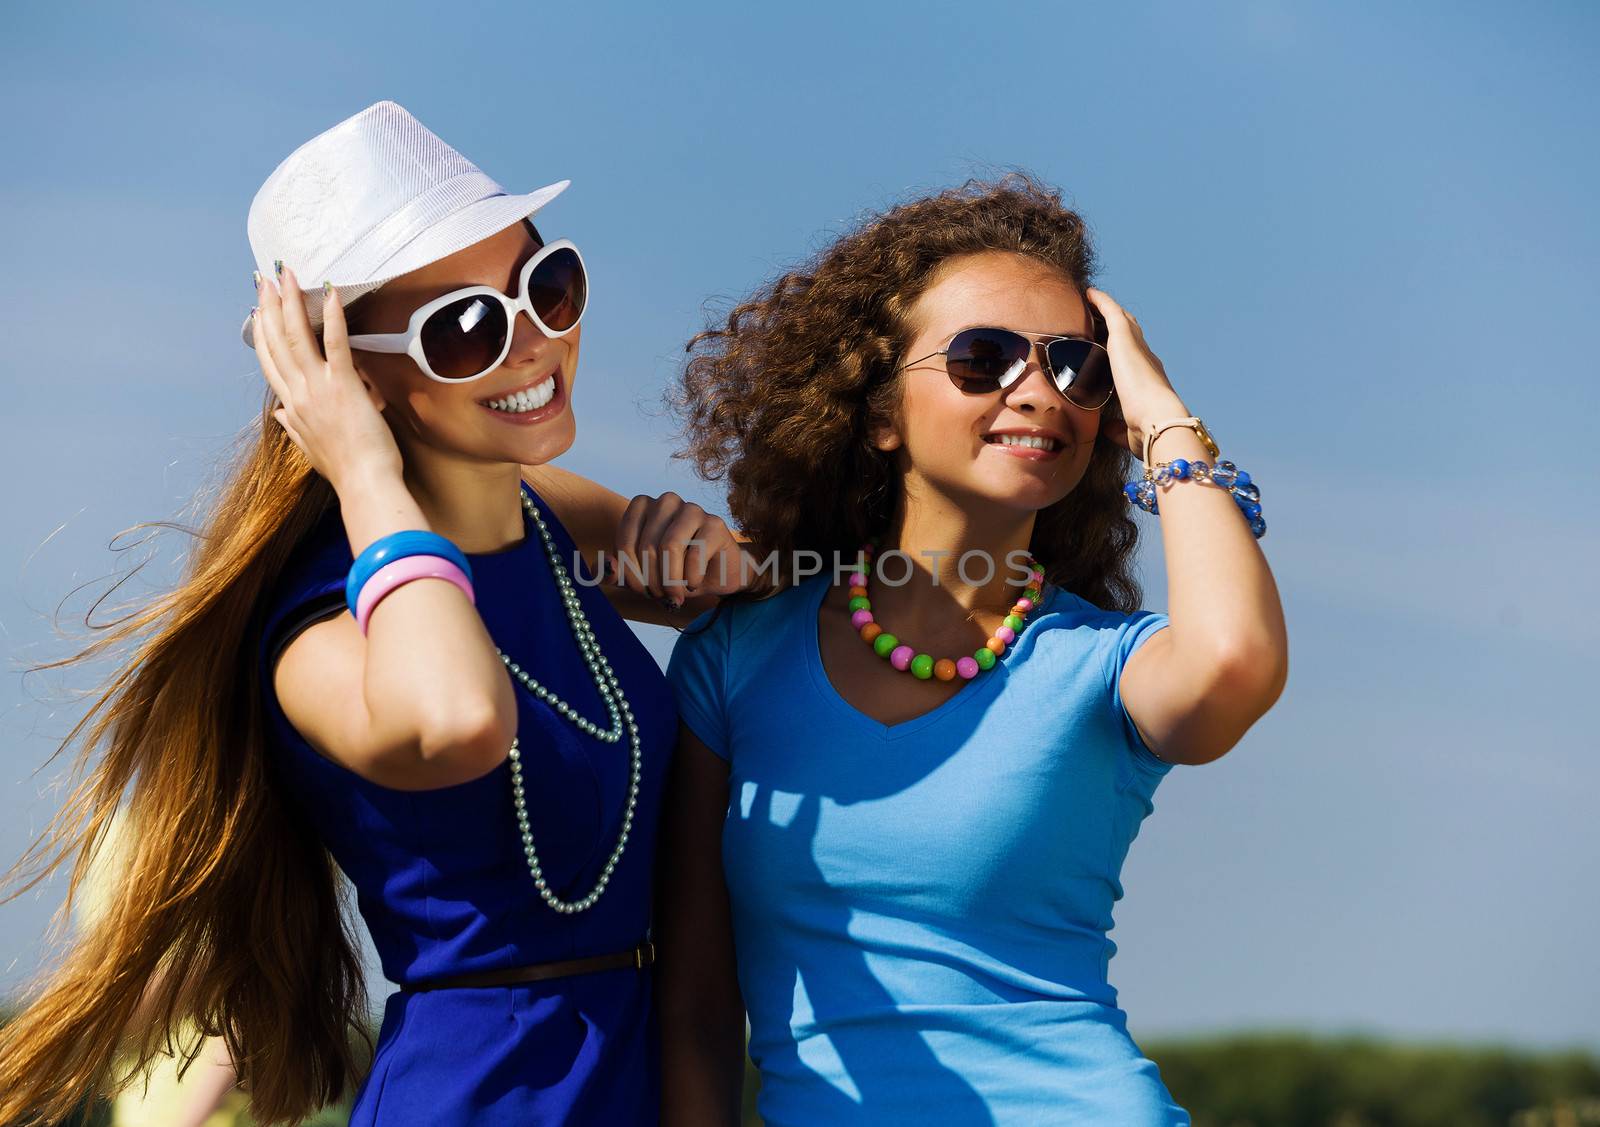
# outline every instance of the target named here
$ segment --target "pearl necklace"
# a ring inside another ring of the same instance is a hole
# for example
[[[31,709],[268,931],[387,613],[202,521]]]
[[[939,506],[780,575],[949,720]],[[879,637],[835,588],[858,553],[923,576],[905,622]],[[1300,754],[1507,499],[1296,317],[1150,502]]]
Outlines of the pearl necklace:
[[[537,855],[527,811],[519,742],[514,738],[509,753],[515,811],[528,869],[543,900],[557,913],[574,914],[591,908],[601,897],[624,853],[633,821],[642,777],[642,750],[638,727],[614,671],[603,654],[581,606],[572,581],[539,510],[525,491],[521,493],[522,506],[537,528],[560,593],[573,634],[611,719],[607,729],[588,719],[496,648],[496,653],[517,681],[582,731],[606,743],[619,742],[625,728],[629,738],[631,765],[629,791],[618,839],[592,890],[578,901],[563,901],[549,887]]]

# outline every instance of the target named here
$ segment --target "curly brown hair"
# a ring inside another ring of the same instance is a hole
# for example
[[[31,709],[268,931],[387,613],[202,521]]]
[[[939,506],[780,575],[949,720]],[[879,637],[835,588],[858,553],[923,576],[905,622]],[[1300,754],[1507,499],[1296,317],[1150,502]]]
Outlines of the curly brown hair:
[[[994,180],[978,179],[869,217],[803,267],[785,273],[687,344],[689,359],[671,399],[684,422],[685,445],[677,456],[691,460],[704,480],[726,479],[729,509],[735,522],[763,552],[778,552],[781,572],[799,551],[852,554],[863,541],[888,529],[901,495],[900,474],[893,454],[876,449],[869,436],[898,415],[902,384],[894,369],[915,333],[907,314],[948,259],[989,250],[1016,253],[1056,267],[1082,293],[1091,283],[1095,255],[1082,217],[1062,204],[1060,193],[1022,172]],[[1083,479],[1064,499],[1038,512],[1029,547],[1050,581],[1105,609],[1133,611],[1143,598],[1133,570],[1138,533],[1122,490],[1134,460],[1126,448],[1106,438],[1102,427]],[[1115,397],[1101,411],[1120,419]]]

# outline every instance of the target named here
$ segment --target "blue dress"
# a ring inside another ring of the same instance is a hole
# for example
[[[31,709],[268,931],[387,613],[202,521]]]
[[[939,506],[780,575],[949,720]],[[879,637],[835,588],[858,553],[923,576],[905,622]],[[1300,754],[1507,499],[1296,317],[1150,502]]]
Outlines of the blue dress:
[[[602,650],[616,672],[640,729],[644,763],[640,797],[626,853],[596,906],[567,916],[548,908],[533,885],[516,825],[508,760],[477,780],[428,791],[402,792],[368,781],[317,753],[288,723],[272,689],[272,661],[300,628],[344,611],[343,585],[353,558],[337,510],[300,544],[263,608],[261,643],[264,700],[278,777],[352,883],[387,979],[402,986],[447,976],[626,951],[647,938],[659,804],[678,719],[659,666],[580,568],[570,535],[535,495]],[[395,992],[387,998],[371,1072],[356,1097],[351,1125],[583,1124],[634,1125],[658,1121],[659,1067],[650,971],[627,968],[511,986]],[[518,726],[529,815],[541,863],[554,893],[569,901],[588,893],[614,846],[627,795],[629,740],[608,744],[587,735],[518,685]],[[526,538],[503,552],[470,556],[478,609],[496,646],[589,719],[608,725],[608,715],[569,627],[538,531],[525,516]]]

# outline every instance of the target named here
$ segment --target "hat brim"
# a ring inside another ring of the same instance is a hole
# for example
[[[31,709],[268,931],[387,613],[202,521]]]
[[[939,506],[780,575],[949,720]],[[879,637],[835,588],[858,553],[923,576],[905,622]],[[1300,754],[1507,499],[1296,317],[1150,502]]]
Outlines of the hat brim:
[[[491,196],[466,205],[428,228],[388,259],[366,279],[341,282],[337,278],[329,279],[345,305],[377,289],[386,282],[462,250],[533,215],[568,187],[570,180],[563,180],[527,194]],[[314,290],[301,290],[312,328],[321,327],[324,300],[322,287],[319,283]],[[254,348],[253,317],[247,315],[241,329],[241,337],[247,347]]]

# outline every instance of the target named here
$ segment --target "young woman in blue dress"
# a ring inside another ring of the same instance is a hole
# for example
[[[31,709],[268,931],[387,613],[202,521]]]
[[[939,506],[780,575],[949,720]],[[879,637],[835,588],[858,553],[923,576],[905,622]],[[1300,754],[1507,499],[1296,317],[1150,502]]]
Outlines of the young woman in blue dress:
[[[969,185],[889,210],[736,308],[724,326],[697,337],[681,391],[701,472],[728,477],[731,517],[788,582],[776,598],[731,597],[681,635],[669,670],[684,726],[664,818],[658,922],[666,1123],[736,1123],[746,1011],[766,1124],[1183,1124],[1189,1119],[1131,1038],[1106,973],[1122,862],[1161,780],[1176,764],[1205,764],[1223,756],[1278,697],[1286,681],[1286,632],[1278,595],[1260,546],[1259,488],[1219,452],[1148,346],[1137,320],[1091,283],[1092,253],[1082,219],[1030,178]],[[1141,610],[1130,500],[1160,514],[1170,611]],[[1138,454],[1151,478],[1126,490]]]
[[[132,842],[119,889],[0,1038],[0,1123],[37,1112],[53,1122],[85,1096],[126,1079],[109,1073],[121,1047],[141,1066],[167,1053],[193,1057],[201,1035],[222,1038],[260,1122],[294,1121],[340,1096],[359,1068],[350,1034],[364,1018],[361,966],[336,892],[335,865],[349,877],[387,978],[401,987],[387,1000],[373,1062],[350,1119],[353,1124],[650,1124],[658,1119],[658,1058],[652,1002],[651,887],[659,799],[678,724],[662,673],[618,615],[684,622],[722,590],[704,568],[736,548],[724,525],[671,495],[632,502],[547,465],[574,442],[572,399],[588,280],[576,247],[542,238],[528,218],[566,185],[510,196],[393,102],[365,110],[295,150],[258,193],[249,218],[259,304],[245,328],[271,392],[253,445],[217,497],[179,589],[121,623],[92,652],[123,642],[134,650],[84,722],[78,789],[27,861],[41,874],[70,858],[80,871],[121,807]],[[593,580],[600,551],[618,548],[653,569],[601,590]],[[656,602],[669,576],[695,592],[679,607]]]

